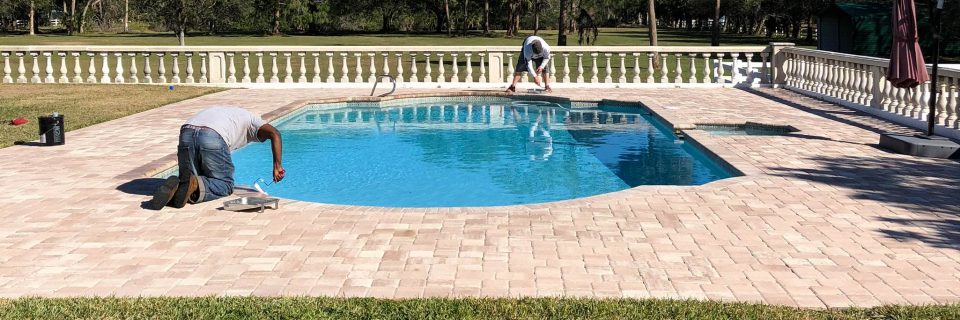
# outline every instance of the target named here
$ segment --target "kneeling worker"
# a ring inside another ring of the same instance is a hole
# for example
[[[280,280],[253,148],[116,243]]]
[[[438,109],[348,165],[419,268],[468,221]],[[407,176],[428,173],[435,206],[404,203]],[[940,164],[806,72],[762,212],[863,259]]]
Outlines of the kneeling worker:
[[[234,165],[231,158],[231,152],[251,142],[261,142],[270,139],[273,159],[273,182],[284,179],[285,173],[281,163],[282,149],[281,135],[277,129],[249,111],[235,107],[211,107],[200,112],[191,118],[181,127],[177,154],[179,171],[179,176],[171,176],[159,187],[149,205],[150,209],[159,210],[168,205],[177,208],[183,208],[187,202],[194,203],[209,201],[230,195],[234,188]]]

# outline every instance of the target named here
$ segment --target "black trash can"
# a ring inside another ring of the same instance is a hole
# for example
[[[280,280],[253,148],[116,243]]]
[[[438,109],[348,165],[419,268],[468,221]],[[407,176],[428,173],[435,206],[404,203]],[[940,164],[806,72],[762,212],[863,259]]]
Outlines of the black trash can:
[[[49,116],[42,116],[38,117],[40,140],[40,144],[49,146],[58,145],[62,145],[65,143],[64,128],[64,116],[56,113]]]

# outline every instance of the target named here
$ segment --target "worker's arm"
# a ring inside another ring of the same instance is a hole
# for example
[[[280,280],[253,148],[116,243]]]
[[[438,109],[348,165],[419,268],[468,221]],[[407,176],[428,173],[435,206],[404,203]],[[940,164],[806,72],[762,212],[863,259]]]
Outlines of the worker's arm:
[[[281,181],[285,175],[285,171],[282,165],[282,141],[280,133],[276,128],[269,124],[264,124],[257,130],[257,137],[262,141],[271,140],[271,145],[273,160],[273,180],[276,182]]]

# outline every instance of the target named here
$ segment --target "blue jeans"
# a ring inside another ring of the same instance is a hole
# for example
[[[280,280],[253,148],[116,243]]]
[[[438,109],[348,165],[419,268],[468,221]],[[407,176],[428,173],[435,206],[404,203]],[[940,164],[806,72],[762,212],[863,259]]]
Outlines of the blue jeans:
[[[181,128],[178,149],[179,178],[184,179],[192,175],[197,176],[199,195],[196,199],[190,198],[191,203],[210,201],[230,195],[233,191],[234,185],[234,168],[229,147],[220,135],[214,130],[202,127],[196,128],[185,126]]]

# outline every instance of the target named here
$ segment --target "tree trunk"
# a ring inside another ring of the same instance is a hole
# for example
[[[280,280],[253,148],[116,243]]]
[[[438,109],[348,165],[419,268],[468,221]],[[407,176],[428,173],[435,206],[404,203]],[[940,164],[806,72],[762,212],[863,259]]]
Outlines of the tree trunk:
[[[719,23],[720,18],[721,0],[716,0],[715,7],[715,12],[714,16],[713,27],[712,46],[720,46],[720,21]]]
[[[280,33],[280,18],[281,14],[282,0],[277,0],[274,13],[274,18],[272,31],[272,35],[276,36],[281,34]]]
[[[85,22],[87,13],[89,8],[93,5],[99,4],[102,0],[90,0],[85,4],[83,9],[79,18],[79,26],[78,30],[80,34],[84,33]]]
[[[565,24],[567,8],[566,7],[566,0],[559,0],[559,10],[560,10],[559,14],[558,29],[558,41],[557,46],[566,46],[567,41],[566,36],[566,26]]]
[[[658,46],[657,35],[657,19],[656,17],[654,0],[648,0],[649,24],[649,30],[650,46]]]
[[[71,5],[69,11],[69,19],[67,19],[67,31],[68,35],[73,35],[75,31],[76,25],[76,0],[71,0]]]
[[[124,16],[123,20],[124,26],[123,32],[128,34],[129,30],[129,0],[125,0]]]
[[[540,0],[535,0],[534,8],[535,14],[535,18],[534,35],[538,35],[538,33],[540,26]]]
[[[466,36],[467,32],[468,20],[468,10],[469,0],[464,0],[463,9],[463,20],[461,26],[461,34],[462,36]]]
[[[808,21],[806,33],[806,41],[812,41],[813,39],[813,28],[814,20],[812,15],[808,17]]]
[[[484,7],[484,35],[488,35],[490,31],[489,24],[489,11],[490,13],[489,4],[489,0],[485,0]]]
[[[447,31],[448,37],[452,37],[452,22],[450,18],[449,1],[450,0],[444,0],[444,2],[446,21]]]
[[[185,34],[184,27],[180,27],[178,31],[176,33],[177,38],[180,46],[185,46]]]
[[[34,1],[30,0],[29,11],[29,35],[35,35],[35,10]]]

